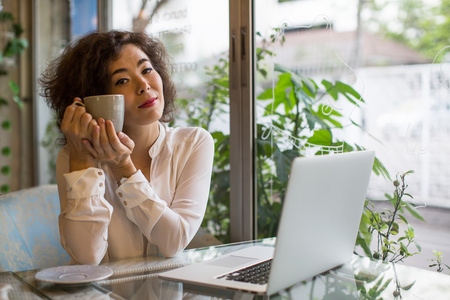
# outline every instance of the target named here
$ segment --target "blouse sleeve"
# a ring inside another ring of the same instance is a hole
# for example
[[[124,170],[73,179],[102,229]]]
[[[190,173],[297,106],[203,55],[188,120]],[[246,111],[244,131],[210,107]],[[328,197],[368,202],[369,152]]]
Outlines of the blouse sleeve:
[[[151,244],[158,246],[160,252],[166,256],[174,256],[185,248],[192,239],[200,226],[204,216],[208,199],[214,152],[214,143],[210,134],[204,130],[200,130],[196,141],[192,149],[186,150],[190,153],[182,169],[177,171],[180,174],[176,183],[176,188],[172,201],[164,201],[158,197],[140,170],[120,185],[116,192],[126,211],[128,218],[138,226]],[[171,203],[169,207],[166,203]]]
[[[108,227],[112,216],[113,208],[104,197],[105,191],[105,176],[102,170],[97,168],[92,168],[68,173],[68,156],[63,154],[64,148],[58,156],[57,163],[57,180],[61,209],[61,213],[59,217],[59,227],[61,238],[61,243],[63,247],[71,257],[73,262],[80,264],[85,264],[98,265],[105,255],[108,245],[107,241],[108,233]]]

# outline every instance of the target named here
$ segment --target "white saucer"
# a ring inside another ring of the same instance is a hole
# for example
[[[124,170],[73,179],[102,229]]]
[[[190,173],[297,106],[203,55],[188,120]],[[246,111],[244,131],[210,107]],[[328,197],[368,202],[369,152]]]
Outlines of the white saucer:
[[[35,276],[37,280],[50,283],[61,284],[79,284],[92,282],[108,278],[114,273],[111,268],[103,266],[81,265],[70,265],[68,266],[60,266],[52,268],[45,269],[38,272]]]

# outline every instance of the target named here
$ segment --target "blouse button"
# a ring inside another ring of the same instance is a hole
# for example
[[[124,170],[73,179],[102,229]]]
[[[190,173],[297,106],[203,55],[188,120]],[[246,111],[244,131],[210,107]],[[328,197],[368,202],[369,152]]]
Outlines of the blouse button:
[[[102,175],[104,174],[100,171],[99,170],[98,175],[102,176],[100,175]]]
[[[123,204],[126,206],[127,205],[127,201],[123,201]]]
[[[99,186],[102,187],[103,187],[103,183],[100,183]]]
[[[123,195],[120,191],[118,194],[119,197],[122,197]]]

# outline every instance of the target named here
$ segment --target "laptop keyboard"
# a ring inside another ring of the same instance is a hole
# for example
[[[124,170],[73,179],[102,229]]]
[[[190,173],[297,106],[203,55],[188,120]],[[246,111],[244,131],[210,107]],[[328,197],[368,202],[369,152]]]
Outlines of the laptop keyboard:
[[[254,265],[235,271],[229,273],[217,278],[223,278],[227,280],[239,281],[244,282],[259,284],[263,284],[267,283],[268,278],[271,266],[272,259],[255,265]]]

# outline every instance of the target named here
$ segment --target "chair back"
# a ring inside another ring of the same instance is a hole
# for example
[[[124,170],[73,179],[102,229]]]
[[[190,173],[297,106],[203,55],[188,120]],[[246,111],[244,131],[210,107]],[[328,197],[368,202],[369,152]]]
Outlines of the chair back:
[[[60,243],[60,239],[58,223],[58,216],[60,212],[60,204],[56,185],[44,185],[10,193],[0,196],[0,271],[18,271],[31,269],[46,268],[60,265],[69,264],[70,258]]]

